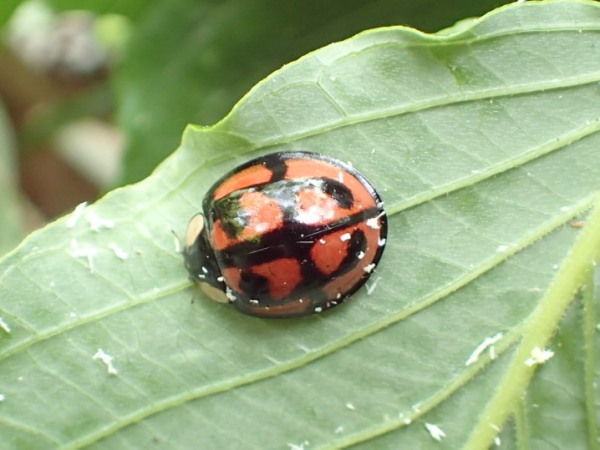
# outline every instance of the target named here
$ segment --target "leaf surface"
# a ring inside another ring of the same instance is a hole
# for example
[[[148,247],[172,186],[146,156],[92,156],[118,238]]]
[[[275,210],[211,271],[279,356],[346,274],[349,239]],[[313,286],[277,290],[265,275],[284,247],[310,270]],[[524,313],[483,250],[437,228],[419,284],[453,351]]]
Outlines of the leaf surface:
[[[442,35],[426,35],[404,27],[372,30],[310,54],[276,72],[252,89],[221,122],[211,128],[188,127],[180,148],[143,182],[113,191],[102,200],[37,232],[0,262],[0,316],[7,327],[0,331],[0,431],[15,448],[48,446],[118,448],[146,446],[224,448],[336,447],[356,444],[371,448],[420,448],[439,437],[441,448],[458,448],[467,443],[486,448],[494,437],[482,419],[511,375],[524,384],[525,401],[502,403],[510,421],[494,425],[504,442],[526,442],[533,448],[565,443],[550,419],[556,412],[574,428],[567,439],[572,448],[585,448],[599,438],[591,425],[599,397],[592,384],[597,371],[597,333],[593,333],[597,299],[589,273],[598,244],[599,226],[583,227],[600,186],[600,6],[593,2],[558,1],[512,5]],[[389,243],[375,276],[347,305],[300,320],[267,320],[243,316],[230,307],[210,302],[191,288],[170,231],[183,235],[188,218],[200,209],[203,194],[224,171],[267,151],[309,149],[350,161],[373,182],[383,197],[390,219]],[[539,367],[528,391],[528,374],[518,370],[525,341],[555,350],[553,357]],[[556,318],[545,334],[533,332],[527,326],[545,315]],[[587,296],[576,296],[575,287],[588,284]],[[565,311],[561,331],[548,341]]]

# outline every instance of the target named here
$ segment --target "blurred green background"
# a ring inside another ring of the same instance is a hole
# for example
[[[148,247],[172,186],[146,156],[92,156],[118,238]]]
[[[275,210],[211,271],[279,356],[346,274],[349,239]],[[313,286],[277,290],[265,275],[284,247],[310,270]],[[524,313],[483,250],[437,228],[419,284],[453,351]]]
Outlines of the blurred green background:
[[[177,147],[186,123],[210,125],[221,119],[252,86],[273,71],[315,49],[349,37],[368,28],[402,24],[427,32],[437,32],[464,18],[479,16],[507,2],[492,0],[459,0],[452,2],[429,0],[328,0],[277,1],[273,0],[141,0],[115,1],[35,0],[27,1],[3,0],[0,4],[0,26],[3,30],[0,51],[0,190],[0,255],[12,249],[28,233],[85,201],[91,202],[112,188],[141,180]]]

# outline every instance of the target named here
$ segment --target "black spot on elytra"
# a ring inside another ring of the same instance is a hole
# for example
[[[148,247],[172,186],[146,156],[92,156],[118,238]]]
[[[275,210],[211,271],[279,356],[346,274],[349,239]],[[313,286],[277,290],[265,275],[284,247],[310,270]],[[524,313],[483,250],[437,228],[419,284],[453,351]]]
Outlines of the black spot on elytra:
[[[276,154],[268,155],[264,157],[262,163],[266,168],[270,170],[272,174],[269,183],[281,180],[285,178],[287,170],[287,166],[286,161],[281,158],[281,154],[277,153]]]
[[[243,270],[241,273],[240,288],[244,294],[244,295],[251,299],[269,299],[271,298],[269,286],[269,280],[265,277],[261,275],[253,273],[248,270]]]
[[[352,233],[351,238],[348,242],[348,251],[345,257],[340,264],[334,275],[345,273],[355,267],[359,261],[357,255],[361,252],[366,253],[368,243],[365,235],[363,231],[359,229],[357,229]]]
[[[342,208],[346,209],[350,209],[354,202],[354,197],[351,190],[348,187],[336,180],[325,178],[321,180],[323,184],[322,187],[323,191],[332,197]]]

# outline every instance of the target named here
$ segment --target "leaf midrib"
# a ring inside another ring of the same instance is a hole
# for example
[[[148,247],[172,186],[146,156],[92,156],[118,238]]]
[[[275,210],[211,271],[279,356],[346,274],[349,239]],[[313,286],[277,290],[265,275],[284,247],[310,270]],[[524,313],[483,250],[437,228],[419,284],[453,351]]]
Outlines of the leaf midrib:
[[[249,151],[256,151],[291,143],[300,140],[310,138],[328,132],[339,130],[347,127],[391,118],[411,113],[418,113],[437,108],[477,101],[483,101],[503,97],[511,97],[544,91],[544,92],[594,84],[600,81],[600,71],[595,71],[582,76],[575,76],[561,79],[557,81],[550,80],[543,82],[539,81],[529,84],[521,84],[514,87],[504,87],[492,89],[473,89],[473,92],[456,94],[446,94],[421,102],[412,102],[408,105],[397,108],[390,108],[379,111],[375,114],[369,113],[346,116],[345,120],[334,121],[324,126],[313,127],[306,131],[287,134],[285,138],[279,137],[271,140],[267,139],[262,140],[259,145],[253,145]],[[226,130],[229,134],[243,140],[248,140],[248,138],[231,130]],[[307,84],[315,83],[322,88],[319,81]],[[332,98],[330,94],[325,91],[328,97]]]

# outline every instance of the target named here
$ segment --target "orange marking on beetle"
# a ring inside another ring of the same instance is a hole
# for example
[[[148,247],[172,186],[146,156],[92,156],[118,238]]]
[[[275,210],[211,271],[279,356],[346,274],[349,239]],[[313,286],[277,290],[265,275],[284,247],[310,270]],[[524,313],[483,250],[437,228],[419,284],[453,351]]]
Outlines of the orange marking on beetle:
[[[214,224],[211,233],[211,238],[212,246],[214,250],[221,250],[226,248],[236,243],[237,240],[230,238],[228,234],[224,231],[221,225],[221,221],[219,218]]]
[[[365,235],[366,241],[371,244],[366,247],[364,256],[357,262],[357,265],[350,270],[327,283],[323,288],[328,299],[332,300],[336,300],[338,294],[345,295],[362,279],[366,280],[369,274],[364,269],[374,262],[378,249],[378,245],[372,245],[377,242],[380,235],[380,230],[371,228],[362,222],[353,228],[362,230]],[[330,240],[328,235],[327,240]]]
[[[228,268],[221,269],[221,274],[224,279],[226,284],[233,290],[239,293],[243,291],[240,289],[241,279],[241,269],[233,267]]]
[[[310,160],[302,159],[289,159],[286,162],[288,168],[286,174],[286,179],[318,178],[322,177],[334,180],[339,180],[341,172],[343,175],[343,184],[350,189],[354,197],[354,204],[349,213],[353,213],[376,206],[375,200],[372,194],[355,176],[341,168],[325,161]]]
[[[326,275],[329,275],[338,269],[346,256],[348,251],[348,239],[343,239],[353,231],[357,227],[350,227],[339,231],[328,234],[325,239],[316,242],[313,246],[310,251],[311,258],[319,270]]]
[[[281,258],[264,264],[256,265],[251,268],[252,273],[263,276],[268,280],[270,293],[273,298],[277,300],[281,300],[289,296],[300,282],[302,278],[299,262],[293,258]]]
[[[277,201],[260,192],[245,192],[240,199],[240,205],[243,210],[248,213],[250,218],[249,222],[239,235],[239,240],[242,241],[254,238],[279,228],[283,225],[284,215]]]
[[[271,170],[262,165],[258,164],[249,167],[237,173],[223,182],[215,191],[213,196],[215,201],[220,199],[238,190],[247,188],[259,184],[266,183],[271,179],[272,175]]]
[[[302,223],[310,225],[317,224],[326,224],[340,219],[346,216],[348,210],[343,210],[333,198],[319,189],[315,188],[302,189],[297,195],[296,214],[295,220]]]

